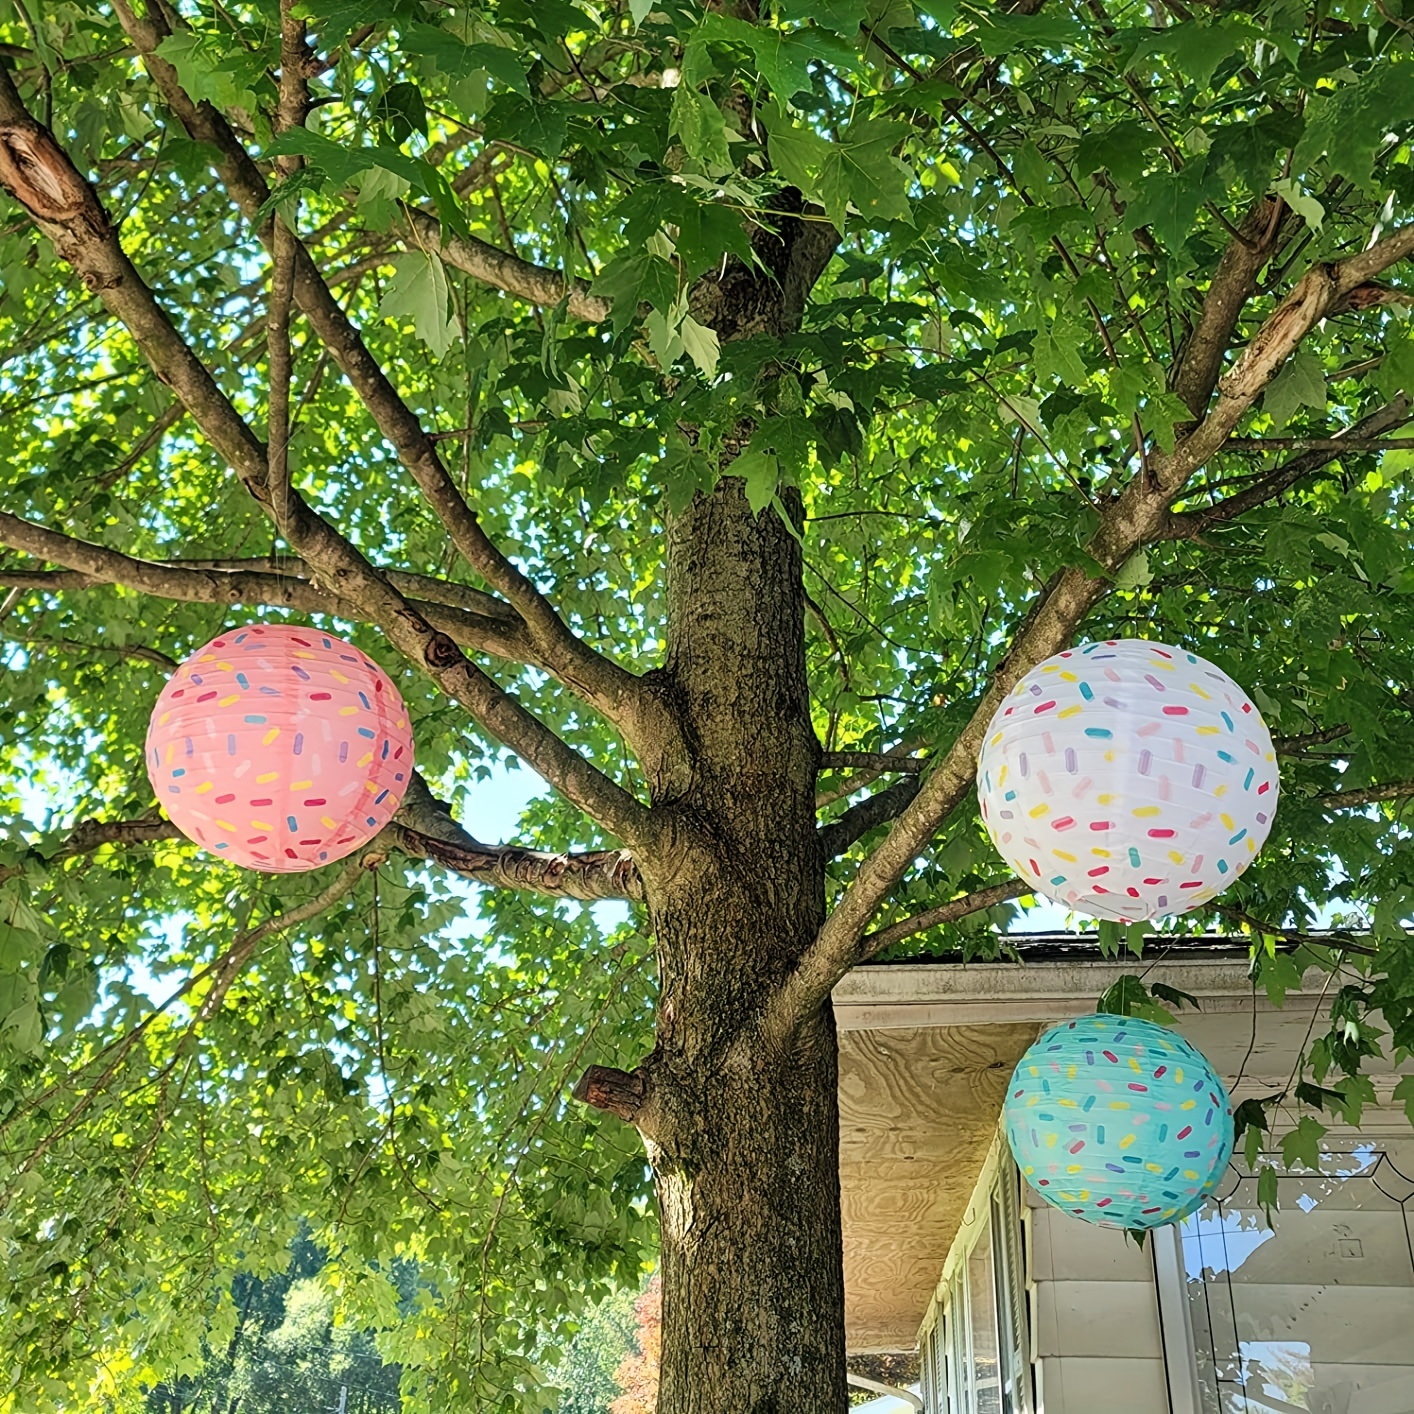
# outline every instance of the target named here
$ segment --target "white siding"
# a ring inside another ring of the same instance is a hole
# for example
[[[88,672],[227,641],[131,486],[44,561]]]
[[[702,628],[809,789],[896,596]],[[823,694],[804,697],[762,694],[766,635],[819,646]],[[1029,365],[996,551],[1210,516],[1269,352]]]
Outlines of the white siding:
[[[1169,1414],[1167,1382],[1152,1257],[1119,1232],[1086,1224],[1033,1200],[1028,1189],[1032,1340],[1038,1380],[1038,1414]]]

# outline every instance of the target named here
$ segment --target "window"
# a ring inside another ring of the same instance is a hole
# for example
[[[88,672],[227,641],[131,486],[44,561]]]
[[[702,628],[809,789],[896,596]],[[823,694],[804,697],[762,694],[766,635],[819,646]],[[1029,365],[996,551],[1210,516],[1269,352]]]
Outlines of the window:
[[[1285,1173],[1280,1180],[1281,1210],[1268,1228],[1256,1200],[1256,1178],[1234,1163],[1221,1193],[1181,1225],[1181,1242],[1193,1326],[1200,1414],[1408,1414],[1414,1407],[1414,1182],[1404,1177],[1390,1146],[1369,1144],[1323,1156],[1320,1173]],[[1402,1157],[1404,1172],[1414,1172],[1413,1153],[1406,1144]]]
[[[1018,1173],[1004,1152],[985,1186],[980,1184],[946,1267],[946,1280],[938,1299],[941,1310],[922,1338],[924,1395],[929,1414],[1031,1414],[1029,1353],[1026,1330]]]

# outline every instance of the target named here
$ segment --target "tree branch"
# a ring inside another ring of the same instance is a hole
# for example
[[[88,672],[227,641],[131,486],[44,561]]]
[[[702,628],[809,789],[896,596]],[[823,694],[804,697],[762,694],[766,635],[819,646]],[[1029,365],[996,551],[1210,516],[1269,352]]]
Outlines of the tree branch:
[[[1357,808],[1372,804],[1414,797],[1414,781],[1403,781],[1333,792],[1316,797],[1315,803],[1325,810]]]
[[[846,751],[823,753],[820,766],[821,771],[844,769],[873,771],[879,774],[894,772],[917,774],[922,772],[927,763],[924,759],[908,754]]]
[[[1242,490],[1207,507],[1170,515],[1164,539],[1197,539],[1211,526],[1234,519],[1249,510],[1273,500],[1301,480],[1336,460],[1346,451],[1361,451],[1360,442],[1409,421],[1411,414],[1409,399],[1402,394],[1349,428],[1345,433],[1329,439],[1315,439],[1309,450],[1267,473]]]
[[[1233,905],[1215,905],[1215,910],[1223,916],[1247,925],[1259,933],[1269,935],[1290,943],[1315,948],[1333,948],[1370,957],[1378,956],[1378,948],[1355,942],[1351,936],[1343,931],[1321,934],[1312,934],[1271,924],[1256,917]]]
[[[1012,879],[976,891],[866,935],[860,940],[858,961],[863,962],[903,939],[962,918],[1031,892],[1032,886],[1019,879]]]
[[[538,306],[553,307],[564,301],[569,314],[590,324],[603,324],[610,318],[611,304],[605,298],[590,294],[586,283],[580,280],[566,281],[560,272],[530,262],[475,237],[462,235],[444,228],[438,218],[416,207],[404,206],[402,232],[405,245],[411,250],[436,249],[443,262],[487,285]]]
[[[645,890],[634,859],[626,850],[557,854],[509,846],[488,846],[458,827],[446,806],[432,796],[421,776],[415,773],[411,787],[393,821],[370,844],[365,857],[384,856],[392,848],[415,860],[427,860],[470,881],[490,886],[537,893],[550,898],[595,901],[615,899],[642,902]],[[86,855],[110,845],[124,847],[184,838],[175,825],[155,815],[129,820],[89,820],[79,824],[57,848],[42,856],[47,865]],[[23,863],[0,867],[0,885],[24,872]]]
[[[1224,251],[1202,303],[1197,321],[1180,351],[1168,386],[1188,407],[1195,419],[1203,417],[1243,310],[1255,291],[1260,271],[1280,244],[1281,225],[1291,214],[1282,199],[1270,195],[1257,201]]]
[[[0,583],[47,593],[114,584],[170,600],[219,604],[255,604],[307,613],[331,614],[355,623],[369,618],[360,605],[327,592],[300,576],[308,572],[302,561],[286,562],[297,568],[256,569],[263,561],[199,562],[147,561],[64,535],[5,512],[0,512],[0,543],[32,555],[44,562],[66,566],[66,572],[30,571],[0,566]],[[458,643],[515,662],[539,665],[520,620],[505,603],[466,587],[396,571],[382,571],[391,584],[428,623]]]
[[[434,442],[369,351],[355,326],[339,305],[304,245],[295,243],[294,300],[337,363],[433,509],[462,557],[519,610],[547,668],[622,730],[632,746],[639,736],[639,713],[649,714],[661,730],[673,725],[659,702],[628,672],[576,637],[530,581],[491,541],[443,465]],[[164,19],[138,19],[127,0],[115,0],[115,11],[163,97],[194,140],[214,147],[220,180],[248,221],[255,223],[270,194],[268,185],[237,133],[209,101],[195,102],[183,89],[174,66],[155,52],[168,31]],[[267,248],[273,243],[273,223],[266,219],[256,231]]]
[[[266,450],[184,340],[124,252],[104,209],[50,132],[28,114],[8,72],[0,68],[0,182],[30,212],[40,230],[128,330],[158,376],[182,399],[211,443],[226,457],[250,492],[329,590],[360,605],[407,658],[423,666],[441,689],[583,811],[632,846],[648,839],[652,829],[650,810],[562,741],[465,657],[450,636],[439,631],[405,601],[347,540],[292,491],[287,508],[272,503]]]
[[[1234,428],[1316,324],[1346,308],[1363,306],[1362,287],[1377,275],[1414,253],[1414,225],[1412,221],[1355,256],[1340,262],[1312,266],[1260,327],[1229,371],[1218,380],[1218,398],[1199,426],[1181,440],[1172,453],[1154,458],[1157,483],[1174,493],[1224,444]]]
[[[919,787],[918,779],[906,779],[872,795],[850,807],[834,820],[822,826],[818,832],[819,841],[826,858],[834,858],[846,851],[869,831],[895,818],[917,795]]]
[[[855,941],[846,966],[841,969],[835,981],[852,967],[866,961],[893,944],[934,927],[946,924],[1031,892],[1032,886],[1019,879],[1010,879],[949,901],[935,908],[862,936]],[[762,1016],[761,1030],[771,1041],[780,1044],[792,1033],[802,1017],[821,1004],[816,998],[817,977],[809,969],[797,968],[769,998]]]
[[[1037,599],[966,726],[945,754],[931,758],[918,793],[867,859],[770,1007],[775,1025],[790,1028],[824,1003],[836,982],[855,961],[859,942],[878,907],[923,851],[940,825],[972,789],[982,734],[1002,700],[1024,673],[1069,644],[1088,611],[1107,592],[1110,580],[1135,550],[1164,536],[1170,515],[1167,508],[1191,475],[1212,456],[1316,323],[1342,309],[1363,284],[1414,251],[1414,222],[1355,256],[1340,263],[1315,265],[1267,318],[1228,374],[1219,380],[1219,397],[1204,419],[1167,454],[1156,454],[1108,508],[1084,549],[1095,569],[1073,566],[1060,573]]]
[[[588,1068],[573,1088],[571,1094],[575,1100],[614,1115],[626,1123],[642,1127],[644,1112],[648,1103],[650,1089],[646,1072],[641,1067],[630,1073],[617,1068],[595,1065]]]
[[[1342,724],[1310,733],[1282,738],[1275,738],[1273,744],[1277,755],[1300,756],[1310,747],[1328,744],[1349,735],[1351,731],[1350,724]]]

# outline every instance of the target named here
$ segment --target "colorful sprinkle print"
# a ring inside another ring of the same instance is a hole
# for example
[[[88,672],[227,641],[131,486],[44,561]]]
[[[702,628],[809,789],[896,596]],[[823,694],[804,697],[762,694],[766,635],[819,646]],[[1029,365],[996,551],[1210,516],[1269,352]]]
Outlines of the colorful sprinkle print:
[[[183,834],[219,858],[266,873],[304,872],[347,856],[379,832],[399,807],[413,768],[413,737],[402,698],[383,670],[350,644],[317,630],[287,625],[257,625],[218,637],[187,659],[172,675],[153,710],[146,747],[149,776],[162,806]]]
[[[1272,740],[1257,708],[1231,678],[1203,658],[1182,649],[1142,640],[1109,640],[1058,653],[1029,672],[1005,699],[989,725],[977,768],[982,819],[999,853],[1037,892],[1091,917],[1131,923],[1183,912],[1207,902],[1228,887],[1252,861],[1269,834],[1280,788]]]
[[[1177,1034],[1153,1023],[1113,1014],[1083,1017],[1049,1030],[1024,1054],[1013,1074],[1004,1107],[1005,1129],[1012,1153],[1025,1179],[1046,1202],[1089,1223],[1135,1230],[1177,1222],[1195,1210],[1218,1184],[1233,1152],[1234,1129],[1228,1092],[1205,1058]]]

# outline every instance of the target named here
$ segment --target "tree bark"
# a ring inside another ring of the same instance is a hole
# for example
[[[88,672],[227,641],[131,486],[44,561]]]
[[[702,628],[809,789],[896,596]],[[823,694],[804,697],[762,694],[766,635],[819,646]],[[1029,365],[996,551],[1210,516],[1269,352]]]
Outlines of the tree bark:
[[[804,597],[799,546],[777,511],[750,512],[739,480],[727,477],[670,523],[668,537],[669,646],[656,684],[679,715],[689,747],[665,753],[653,774],[654,802],[668,820],[671,846],[643,865],[658,947],[661,990],[657,1047],[642,1069],[644,1101],[636,1120],[647,1141],[656,1179],[661,1222],[664,1341],[658,1414],[832,1414],[846,1407],[838,1151],[837,1054],[833,1018],[827,1004],[785,1046],[765,1047],[756,1032],[764,998],[786,977],[818,930],[824,914],[824,855],[813,821],[819,746],[811,726],[804,657]],[[631,1105],[634,1089],[620,1085],[619,1098]]]

